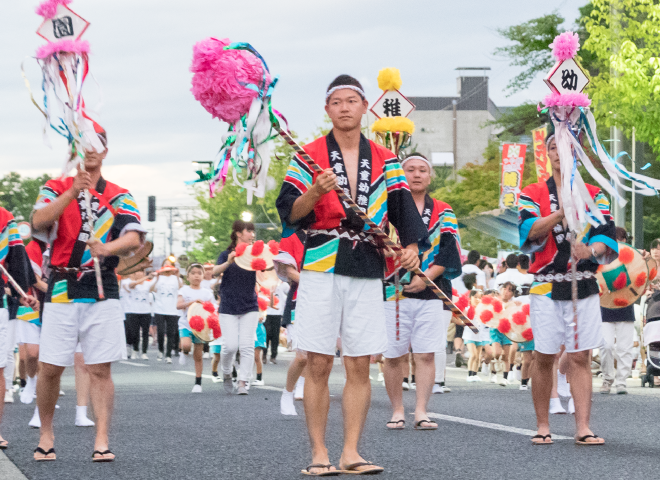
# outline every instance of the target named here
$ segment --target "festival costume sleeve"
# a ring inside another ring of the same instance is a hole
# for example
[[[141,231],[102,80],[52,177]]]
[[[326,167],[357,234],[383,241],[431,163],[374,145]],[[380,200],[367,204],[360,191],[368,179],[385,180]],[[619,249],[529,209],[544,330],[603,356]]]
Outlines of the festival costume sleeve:
[[[387,191],[387,211],[389,220],[397,230],[400,242],[404,247],[416,243],[420,253],[431,248],[428,231],[418,211],[409,188],[403,169],[396,158],[385,160],[385,175]]]
[[[0,209],[0,260],[7,271],[23,290],[27,292],[32,285],[37,281],[23,243],[18,232],[18,228],[12,214],[4,209]],[[0,301],[4,296],[4,279],[0,279]],[[9,286],[14,297],[18,297],[18,293],[9,282]]]
[[[606,220],[606,223],[596,227],[592,226],[589,232],[582,241],[590,245],[597,243],[604,243],[608,248],[602,256],[595,258],[595,261],[601,264],[608,264],[615,260],[618,256],[618,244],[616,241],[616,228],[610,213],[610,203],[604,194],[599,190],[593,199]]]
[[[49,180],[41,187],[33,210],[36,211],[41,209],[50,204],[66,191],[66,185],[60,180]],[[50,228],[42,230],[37,230],[33,228],[33,236],[38,239],[43,241],[48,244],[52,244],[57,237],[59,221],[55,221],[53,225]]]
[[[518,211],[518,225],[521,251],[526,254],[531,254],[543,250],[548,240],[548,236],[541,242],[537,241],[533,242],[528,239],[529,233],[534,223],[542,217],[540,207],[537,190],[530,185],[523,190],[520,197]]]
[[[448,280],[451,280],[461,275],[462,270],[462,266],[460,254],[460,239],[457,220],[453,211],[449,205],[446,205],[441,221],[440,232],[440,242],[438,254],[435,257],[433,264],[444,267],[445,269],[442,276]]]
[[[140,235],[141,242],[143,242],[146,234],[146,229],[141,224],[141,217],[136,202],[130,193],[125,193],[111,203],[116,212],[112,228],[113,232],[112,238],[116,239],[121,237],[130,231],[137,231]]]
[[[316,220],[314,209],[304,217],[293,223],[290,219],[291,211],[296,200],[310,189],[313,183],[315,175],[307,164],[295,154],[289,164],[280,193],[276,201],[276,205],[282,224],[282,237],[286,238],[293,234],[296,230],[309,228]]]

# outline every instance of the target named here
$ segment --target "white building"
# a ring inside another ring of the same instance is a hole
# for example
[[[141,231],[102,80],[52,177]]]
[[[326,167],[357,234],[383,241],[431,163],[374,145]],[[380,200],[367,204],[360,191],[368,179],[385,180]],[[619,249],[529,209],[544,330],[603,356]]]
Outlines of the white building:
[[[433,161],[436,166],[453,166],[455,158],[456,170],[459,170],[468,163],[480,164],[484,162],[483,153],[488,143],[501,129],[487,123],[499,117],[502,113],[488,96],[488,76],[461,76],[457,79],[458,89],[458,97],[407,97],[417,107],[408,117],[415,123],[415,130],[412,140],[412,147]]]

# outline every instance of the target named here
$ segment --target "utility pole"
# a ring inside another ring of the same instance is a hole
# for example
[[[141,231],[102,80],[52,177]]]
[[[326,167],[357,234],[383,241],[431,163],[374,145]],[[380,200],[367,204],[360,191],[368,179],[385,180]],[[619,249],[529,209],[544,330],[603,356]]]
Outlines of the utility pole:
[[[643,227],[643,195],[636,193],[634,182],[632,188],[632,224],[633,246],[640,250],[644,248]],[[637,174],[636,142],[636,128],[632,127],[632,172]]]
[[[456,178],[457,166],[457,101],[452,99],[453,113],[453,170],[454,178]]]

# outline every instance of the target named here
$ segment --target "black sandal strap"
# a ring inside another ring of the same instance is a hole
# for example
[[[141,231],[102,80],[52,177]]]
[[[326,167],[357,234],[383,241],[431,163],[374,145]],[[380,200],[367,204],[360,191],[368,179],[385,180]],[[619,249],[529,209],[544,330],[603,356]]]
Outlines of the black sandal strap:
[[[355,462],[357,463],[350,464],[344,467],[344,470],[354,470],[358,467],[365,466],[371,466],[374,464],[371,462]]]
[[[591,435],[586,435],[582,437],[579,437],[578,440],[580,442],[584,442],[586,439],[591,438],[597,439],[601,438],[594,434],[589,434]]]
[[[103,451],[95,450],[92,455],[92,457],[93,459],[95,455],[98,454],[102,456],[104,456],[108,454],[112,454],[114,453],[109,450]]]
[[[387,422],[388,426],[390,424],[397,424],[401,423],[405,424],[405,420],[401,419],[402,420],[393,421],[389,421]]]
[[[308,472],[313,468],[325,468],[329,470],[332,465],[330,464],[310,464],[310,465],[306,467],[307,472]]]
[[[44,455],[45,456],[47,456],[51,454],[54,454],[55,452],[54,448],[51,448],[47,451],[46,451],[40,447],[37,447],[34,451],[34,453],[40,453]]]
[[[415,421],[415,426],[417,427],[421,426],[422,423],[437,423],[435,422],[434,422],[429,419],[423,419],[416,422]]]
[[[543,435],[538,434],[531,438],[534,439],[541,439],[545,440],[546,438],[550,438],[551,440],[551,434]]]

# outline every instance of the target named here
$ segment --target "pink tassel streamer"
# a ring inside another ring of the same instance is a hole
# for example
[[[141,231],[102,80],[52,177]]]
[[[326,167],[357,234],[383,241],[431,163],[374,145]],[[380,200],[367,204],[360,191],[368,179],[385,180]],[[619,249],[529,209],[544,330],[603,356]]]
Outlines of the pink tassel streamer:
[[[264,79],[264,69],[259,59],[249,52],[238,50],[222,50],[231,43],[229,39],[223,39],[207,38],[195,44],[193,51],[193,60],[190,69],[194,74],[192,81],[192,94],[212,116],[228,123],[233,124],[249,111],[253,99],[259,96],[257,92],[243,86],[239,82],[252,84],[259,87]],[[266,82],[270,83],[270,77],[266,75]]]
[[[546,107],[562,106],[579,107],[590,107],[591,101],[587,95],[583,93],[560,94],[555,92],[545,96],[544,103]]]
[[[573,58],[577,53],[580,47],[578,34],[571,32],[565,32],[555,37],[554,42],[548,46],[552,49],[553,56],[559,61],[567,60]]]
[[[66,39],[55,42],[50,42],[38,48],[36,54],[37,58],[42,59],[46,58],[55,53],[64,52],[81,54],[90,52],[90,47],[89,42],[85,40],[68,40]]]
[[[37,14],[47,19],[53,18],[56,14],[57,9],[59,5],[68,5],[73,0],[46,0],[39,5],[35,10]]]

